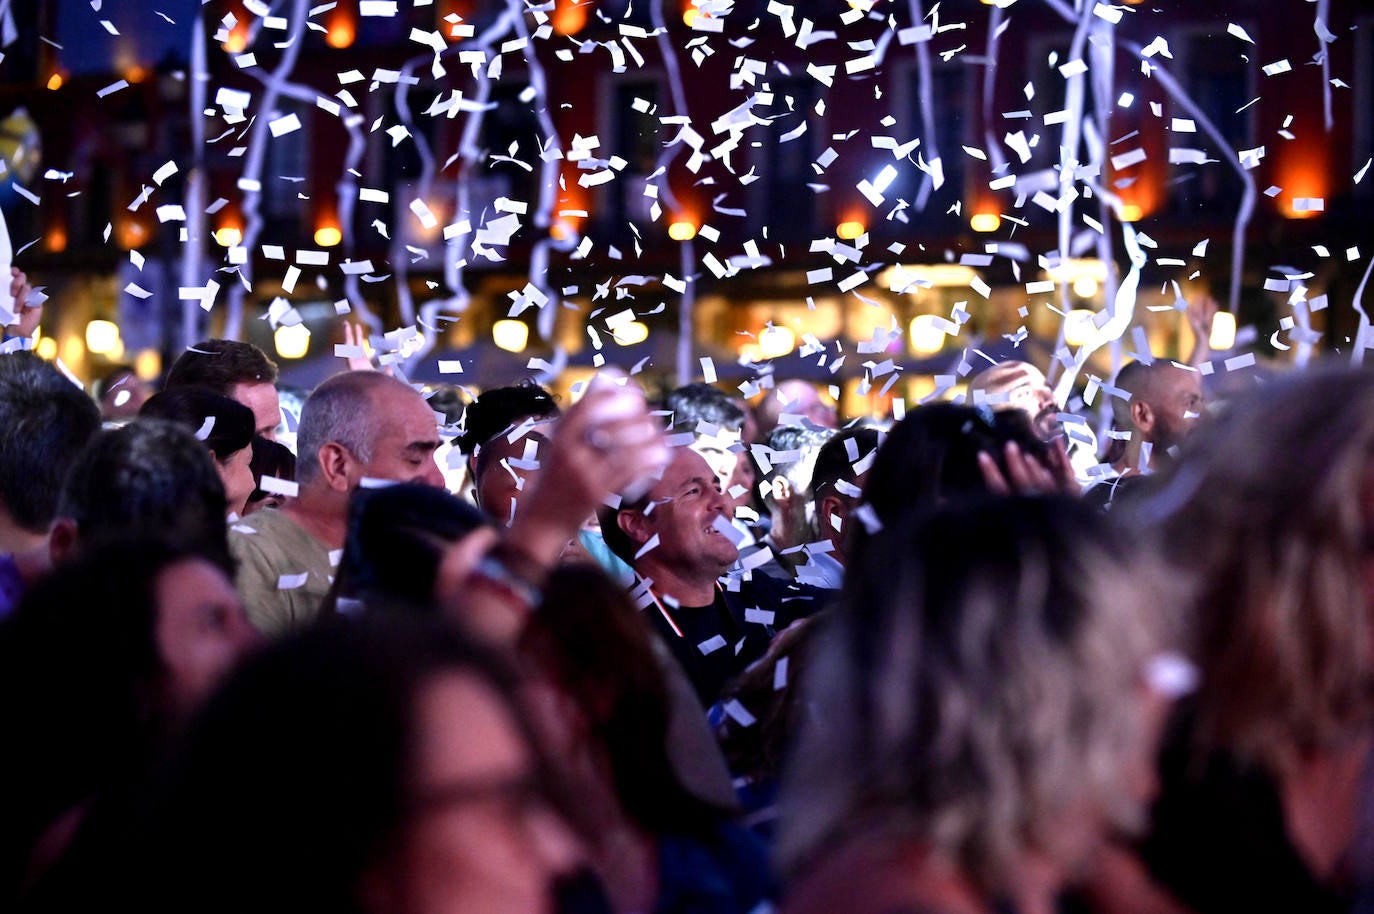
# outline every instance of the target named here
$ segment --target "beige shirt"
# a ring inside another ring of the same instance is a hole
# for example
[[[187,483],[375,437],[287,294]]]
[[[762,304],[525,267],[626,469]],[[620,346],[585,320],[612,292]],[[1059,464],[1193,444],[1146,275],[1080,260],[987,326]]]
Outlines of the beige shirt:
[[[230,552],[237,564],[236,585],[250,620],[259,631],[268,636],[278,636],[303,628],[315,618],[332,584],[335,568],[328,548],[280,510],[265,508],[231,525],[228,537]]]

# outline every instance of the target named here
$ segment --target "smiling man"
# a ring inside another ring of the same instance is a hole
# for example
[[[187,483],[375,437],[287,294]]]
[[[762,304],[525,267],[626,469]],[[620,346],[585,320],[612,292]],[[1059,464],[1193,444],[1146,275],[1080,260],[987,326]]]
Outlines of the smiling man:
[[[298,433],[297,496],[280,509],[256,512],[231,528],[229,546],[238,566],[236,582],[252,623],[266,635],[296,630],[314,618],[332,582],[336,562],[330,559],[344,545],[350,496],[366,480],[416,482],[443,487],[443,477],[434,457],[440,443],[437,418],[420,395],[407,385],[380,373],[359,371],[338,375],[321,384],[304,403]]]
[[[720,581],[739,556],[728,520],[730,502],[708,462],[688,447],[679,447],[658,483],[639,501],[601,510],[598,517],[608,546],[634,569],[648,620],[684,668],[704,706],[717,699],[723,686],[765,651],[774,632],[813,611],[822,592],[791,586],[757,573],[747,580]]]

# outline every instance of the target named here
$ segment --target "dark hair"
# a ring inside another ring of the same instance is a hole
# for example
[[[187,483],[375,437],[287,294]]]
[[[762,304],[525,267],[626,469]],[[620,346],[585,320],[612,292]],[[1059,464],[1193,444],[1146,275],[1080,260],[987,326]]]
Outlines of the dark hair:
[[[249,499],[250,502],[260,501],[269,494],[261,489],[262,476],[268,476],[287,481],[295,481],[296,456],[283,444],[255,435],[251,441],[252,453],[250,468],[257,487]]]
[[[99,378],[93,386],[94,397],[97,402],[102,401],[111,390],[126,378],[131,377],[137,378],[137,372],[133,365],[122,364],[114,367]]]
[[[434,611],[434,586],[444,548],[490,522],[480,510],[448,492],[426,484],[400,483],[377,488],[358,488],[351,498],[346,539],[335,585],[326,604],[336,610],[338,598],[360,600],[369,608],[400,608],[423,612]]]
[[[167,735],[173,712],[163,689],[164,664],[157,643],[157,578],[169,566],[194,556],[191,551],[156,537],[136,536],[83,552],[60,570],[39,581],[0,626],[0,722],[10,749],[0,754],[0,789],[5,791],[0,828],[0,898],[8,897],[16,886],[14,881],[40,836],[59,816],[109,789],[126,788],[144,772]]]
[[[723,812],[690,793],[678,778],[668,756],[669,699],[663,673],[652,647],[650,630],[619,585],[597,567],[572,565],[556,569],[548,581],[543,609],[529,618],[520,640],[520,651],[573,700],[587,718],[592,735],[607,751],[615,792],[630,819],[649,832],[705,833]]]
[[[880,447],[883,435],[874,427],[855,427],[836,432],[820,449],[814,465],[810,487],[812,498],[818,499],[833,490],[840,480],[854,485],[857,476],[853,467]],[[852,440],[855,457],[851,458],[849,444]]]
[[[930,511],[946,502],[985,495],[989,492],[977,459],[979,453],[988,453],[1006,476],[1004,445],[1014,441],[1024,453],[1042,462],[1048,461],[1046,445],[1037,438],[1027,417],[1019,411],[994,412],[986,407],[972,407],[947,403],[934,403],[918,406],[888,432],[877,452],[862,496],[884,524],[909,510]]]
[[[643,512],[649,505],[649,495],[646,493],[634,502],[624,501],[617,507],[602,504],[597,507],[596,512],[601,536],[612,553],[628,565],[633,566],[635,554],[639,548],[621,528],[618,523],[618,516],[623,511]]]
[[[0,496],[14,523],[30,533],[45,533],[54,518],[63,481],[75,457],[100,428],[99,409],[85,393],[44,360],[26,351],[0,355],[0,475]]]
[[[227,546],[226,501],[223,485],[208,450],[191,433],[179,425],[159,419],[139,419],[121,428],[104,430],[94,438],[73,463],[62,490],[56,514],[75,522],[82,543],[117,540],[136,530],[158,530],[175,542],[184,544],[227,571],[231,569]]]
[[[559,415],[560,410],[552,395],[545,389],[529,380],[513,386],[494,388],[483,393],[466,408],[463,419],[464,433],[454,439],[454,443],[463,455],[471,455],[478,446],[525,418],[547,418]]]
[[[252,411],[245,405],[202,387],[185,386],[166,389],[149,398],[140,409],[140,417],[166,420],[188,428],[206,445],[216,460],[222,463],[235,453],[251,445],[254,436],[255,420]],[[200,435],[208,420],[212,420],[206,434]]]
[[[703,421],[729,431],[739,432],[745,423],[745,413],[739,404],[726,393],[709,384],[699,382],[677,388],[669,393],[665,400],[665,407],[673,412],[672,423],[674,427],[683,430],[695,430],[698,422]]]
[[[789,772],[794,817],[780,836],[781,856],[795,868],[808,853],[832,853],[839,837],[883,831],[939,849],[985,897],[1002,895],[1027,846],[1063,866],[1082,852],[1076,841],[1062,841],[1062,811],[1089,801],[1107,828],[1137,829],[1144,819],[1141,796],[1123,783],[1133,758],[1145,762],[1146,714],[1140,691],[1143,666],[1160,645],[1158,574],[1148,554],[1134,551],[1122,532],[1082,500],[1061,497],[972,499],[927,513],[908,509],[886,525],[849,567],[840,604],[815,649],[805,688],[809,717]]]
[[[278,376],[277,366],[262,350],[250,343],[223,339],[208,339],[191,346],[176,359],[167,376],[164,387],[193,386],[205,387],[226,397],[236,384],[275,383]]]
[[[154,870],[143,883],[151,892],[165,893],[150,906],[157,911],[184,910],[189,897],[203,914],[230,914],[250,910],[272,914],[312,910],[343,914],[365,910],[358,894],[363,877],[392,850],[413,809],[415,757],[420,736],[416,703],[424,687],[449,671],[473,675],[501,697],[517,728],[529,736],[514,696],[515,680],[503,663],[437,618],[393,617],[335,621],[277,642],[239,668],[198,715],[152,809],[149,848],[142,856]]]
[[[481,481],[492,467],[492,462],[496,455],[501,452],[501,448],[493,444],[503,435],[499,433],[478,445],[472,471],[472,480],[474,487],[480,486]],[[550,440],[541,430],[531,429],[517,441],[534,441],[538,447],[545,447]]]

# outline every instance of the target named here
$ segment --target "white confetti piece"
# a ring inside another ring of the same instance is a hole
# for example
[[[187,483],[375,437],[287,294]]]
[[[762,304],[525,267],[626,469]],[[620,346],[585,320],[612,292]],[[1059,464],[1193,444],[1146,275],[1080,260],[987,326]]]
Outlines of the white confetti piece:
[[[737,699],[731,698],[725,702],[723,709],[724,713],[744,727],[754,726],[758,721]],[[703,654],[710,652],[703,650]]]
[[[1234,23],[1229,23],[1227,29],[1228,34],[1240,39],[1249,43],[1254,44],[1253,40],[1248,34],[1244,28]]]
[[[104,98],[127,87],[128,88],[129,84],[126,80],[121,79],[97,91],[97,97]]]
[[[299,588],[303,586],[307,583],[310,574],[306,571],[306,573],[281,575],[278,580],[278,590],[290,590]]]
[[[718,634],[702,642],[697,645],[698,650],[704,655],[708,655],[726,646],[728,642],[723,636]]]
[[[286,497],[297,497],[299,490],[299,485],[294,481],[264,474],[260,479],[258,488],[265,492]]]
[[[273,137],[279,137],[301,129],[301,124],[299,119],[295,113],[290,113],[269,122],[269,129]]]

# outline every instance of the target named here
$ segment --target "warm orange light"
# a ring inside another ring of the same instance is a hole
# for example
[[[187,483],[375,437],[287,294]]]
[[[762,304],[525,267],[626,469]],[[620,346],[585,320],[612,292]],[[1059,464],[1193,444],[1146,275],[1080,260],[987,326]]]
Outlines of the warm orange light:
[[[349,48],[353,43],[356,36],[356,23],[352,10],[343,5],[339,5],[332,11],[326,26],[326,41],[329,46],[338,49]]]
[[[150,233],[147,227],[135,219],[131,218],[117,222],[116,237],[121,248],[128,250],[134,249],[145,243],[149,238]]]
[[[561,241],[570,241],[577,237],[577,230],[576,226],[572,221],[565,219],[559,219],[550,226],[550,235],[554,240]]]
[[[68,238],[65,227],[61,225],[56,225],[49,228],[45,235],[45,243],[49,251],[57,253],[66,250]]]
[[[688,241],[695,237],[697,231],[697,227],[693,222],[683,220],[674,222],[668,226],[668,234],[670,238],[676,241]]]
[[[222,247],[228,248],[240,245],[243,237],[241,228],[235,224],[227,224],[222,226],[215,231],[213,236],[216,243]]]
[[[1278,201],[1279,210],[1288,219],[1304,219],[1322,216],[1329,189],[1329,149],[1321,144],[1306,139],[1300,132],[1297,142],[1281,147],[1276,165],[1276,183],[1283,189]]]
[[[587,11],[590,0],[556,0],[554,9],[551,19],[551,23],[555,31],[563,35],[572,35],[581,31],[587,22],[588,15]]]
[[[1000,227],[1001,220],[999,214],[994,212],[975,213],[970,219],[970,226],[974,231],[982,233],[988,233],[997,231]]]
[[[847,220],[836,226],[836,234],[839,239],[846,240],[853,240],[857,239],[863,235],[865,231],[865,227],[862,222],[851,220]]]
[[[696,0],[684,0],[682,17],[684,24],[691,28],[698,18],[698,17],[711,18],[710,14],[703,11],[696,4]]]
[[[49,90],[57,90],[61,88],[65,81],[63,75],[59,72],[54,72],[47,81],[46,86]]]
[[[129,84],[136,84],[141,82],[146,79],[149,73],[148,68],[141,64],[134,63],[128,66],[121,72],[123,77]]]
[[[1119,216],[1120,221],[1127,223],[1131,223],[1138,222],[1144,215],[1144,211],[1140,205],[1132,203],[1123,203],[1120,209]]]
[[[436,27],[448,42],[462,41],[463,26],[466,20],[473,18],[474,12],[471,0],[437,0],[435,15]]]
[[[247,49],[250,31],[246,13],[244,18],[240,18],[229,33],[226,40],[223,44],[225,51],[232,54],[239,54]]]
[[[323,224],[317,227],[313,237],[316,244],[322,247],[330,247],[338,245],[342,240],[342,232],[338,225],[331,224]]]

